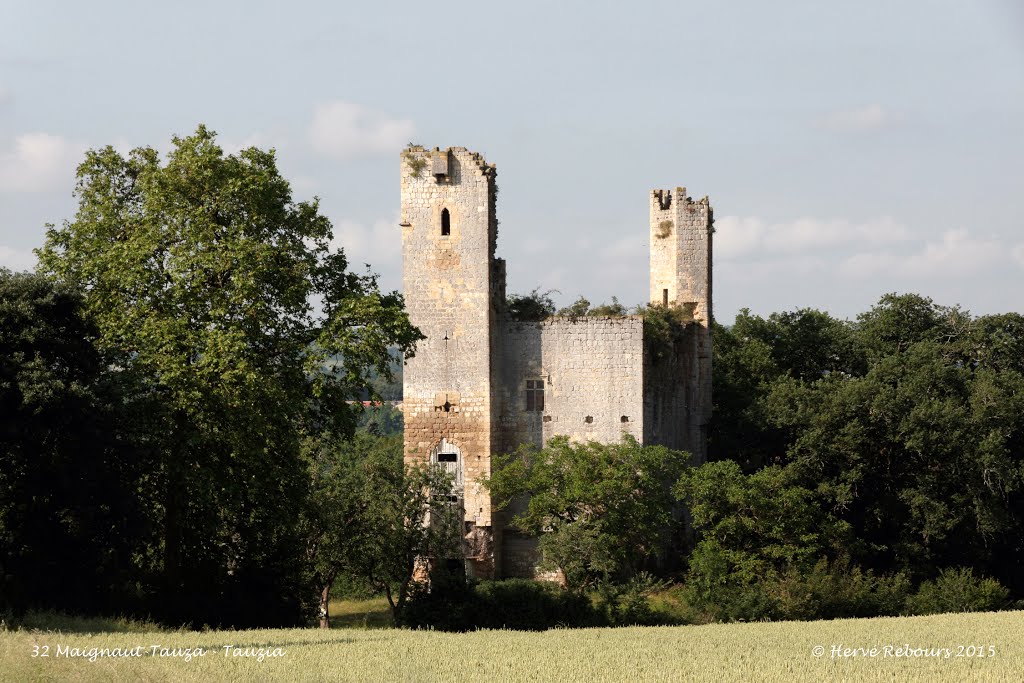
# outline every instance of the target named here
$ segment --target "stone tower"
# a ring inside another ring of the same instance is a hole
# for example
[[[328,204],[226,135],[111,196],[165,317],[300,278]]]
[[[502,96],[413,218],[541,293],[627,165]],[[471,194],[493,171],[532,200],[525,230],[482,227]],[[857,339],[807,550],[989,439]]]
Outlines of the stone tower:
[[[683,437],[668,445],[690,451],[698,463],[704,461],[706,454],[706,433],[712,407],[711,398],[712,258],[713,211],[707,196],[696,202],[689,198],[685,188],[678,187],[673,190],[652,190],[650,197],[650,303],[680,307],[692,313],[694,322],[688,348],[678,355],[679,366],[675,370],[683,376],[674,378],[677,396],[669,402],[661,391],[651,407],[663,411],[670,402],[674,411],[673,421],[686,423]]]
[[[494,259],[497,233],[495,169],[480,156],[460,147],[429,150],[412,145],[401,154],[401,217],[405,303],[411,320],[426,336],[404,368],[405,462],[434,462],[454,473],[456,485],[451,498],[463,508],[469,571],[481,578],[495,575],[494,533],[490,497],[479,481],[489,473],[495,432],[492,385],[498,372],[492,366],[495,323],[494,299],[504,296],[502,261]]]
[[[687,197],[686,188],[678,187],[674,190],[652,190],[650,202],[650,302],[692,307],[694,319],[709,327],[711,319],[711,263],[713,212],[707,196],[696,202]]]

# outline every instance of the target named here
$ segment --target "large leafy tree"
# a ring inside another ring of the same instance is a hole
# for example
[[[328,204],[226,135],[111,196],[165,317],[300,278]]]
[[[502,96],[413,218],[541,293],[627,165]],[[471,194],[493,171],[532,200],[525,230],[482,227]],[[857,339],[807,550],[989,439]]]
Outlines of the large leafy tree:
[[[539,537],[543,567],[561,571],[570,590],[584,590],[603,581],[626,579],[663,553],[674,525],[672,488],[690,458],[687,454],[658,446],[644,446],[628,435],[619,444],[576,443],[564,436],[557,436],[541,449],[525,446],[500,461],[487,485],[502,508],[519,498],[522,510],[512,516],[512,526]]]
[[[111,147],[89,152],[78,170],[78,211],[73,220],[48,230],[46,245],[39,253],[41,271],[84,292],[86,316],[97,326],[97,347],[160,399],[152,434],[162,453],[155,483],[162,529],[161,562],[167,604],[190,612],[170,617],[214,622],[257,623],[294,621],[301,602],[302,545],[294,532],[308,474],[300,456],[302,438],[328,429],[339,434],[351,434],[357,415],[345,404],[366,388],[369,369],[389,375],[389,344],[408,354],[419,335],[405,316],[401,295],[380,293],[374,275],[350,273],[344,253],[330,250],[331,225],[314,202],[295,202],[271,152],[252,148],[227,156],[216,143],[214,133],[201,126],[192,136],[178,138],[164,163],[153,148],[137,148],[124,157]]]

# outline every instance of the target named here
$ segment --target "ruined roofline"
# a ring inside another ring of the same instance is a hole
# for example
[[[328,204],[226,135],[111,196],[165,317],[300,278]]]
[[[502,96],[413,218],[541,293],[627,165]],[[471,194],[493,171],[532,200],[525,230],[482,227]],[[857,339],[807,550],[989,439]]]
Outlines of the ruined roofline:
[[[710,200],[707,195],[695,201],[687,195],[687,189],[684,187],[677,187],[673,190],[663,189],[654,189],[650,190],[651,206],[657,206],[658,210],[666,211],[671,210],[674,204],[681,206],[697,205],[710,206]]]
[[[437,154],[446,154],[450,156],[467,157],[484,175],[496,172],[496,165],[488,163],[481,153],[469,151],[467,148],[459,146],[448,147],[443,149],[438,147],[429,149],[421,145],[410,144],[402,150],[401,154],[402,158],[406,158],[410,155],[415,156],[431,156]]]
[[[587,314],[577,315],[561,315],[553,314],[542,319],[538,320],[518,320],[507,315],[503,319],[504,321],[522,325],[531,324],[535,324],[540,325],[555,322],[565,322],[578,323],[583,320],[605,321],[610,320],[621,320],[634,319],[643,320],[645,315],[632,313],[621,315],[591,315]]]

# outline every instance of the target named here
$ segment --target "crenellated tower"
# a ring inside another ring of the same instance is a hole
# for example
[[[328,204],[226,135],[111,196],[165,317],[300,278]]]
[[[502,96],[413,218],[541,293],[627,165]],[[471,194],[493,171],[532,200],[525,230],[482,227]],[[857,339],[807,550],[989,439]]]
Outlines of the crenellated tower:
[[[682,186],[671,190],[652,190],[650,194],[650,303],[681,308],[692,316],[694,322],[688,328],[687,347],[675,355],[679,366],[673,370],[682,376],[675,377],[672,391],[681,392],[671,401],[663,394],[651,403],[651,424],[657,420],[655,413],[670,408],[676,411],[672,418],[663,421],[685,422],[685,429],[663,442],[674,447],[685,448],[693,454],[697,462],[703,461],[706,453],[706,429],[711,417],[711,373],[712,351],[711,343],[712,307],[712,260],[713,210],[707,196],[694,202]]]

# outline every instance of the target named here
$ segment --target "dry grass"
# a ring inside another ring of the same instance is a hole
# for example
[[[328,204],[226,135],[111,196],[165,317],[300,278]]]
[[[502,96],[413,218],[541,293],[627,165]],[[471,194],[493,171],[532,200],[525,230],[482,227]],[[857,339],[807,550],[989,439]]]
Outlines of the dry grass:
[[[494,632],[451,634],[397,630],[296,630],[120,633],[88,634],[20,630],[0,633],[0,679],[15,681],[280,681],[462,681],[486,682],[551,681],[868,681],[1017,681],[1024,671],[1024,611],[858,620],[548,631],[544,633]],[[148,654],[149,646],[209,648],[209,654],[191,659],[158,657],[87,659],[55,656],[57,647],[143,647]],[[864,657],[832,658],[827,651],[840,644],[845,647],[952,647],[951,658]],[[263,660],[225,656],[223,646],[281,648],[283,656]],[[994,645],[994,657],[955,657],[960,645]],[[49,647],[49,658],[31,657],[34,647]],[[814,657],[811,650],[819,644],[827,650],[823,657]]]

